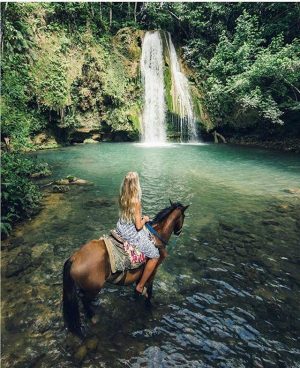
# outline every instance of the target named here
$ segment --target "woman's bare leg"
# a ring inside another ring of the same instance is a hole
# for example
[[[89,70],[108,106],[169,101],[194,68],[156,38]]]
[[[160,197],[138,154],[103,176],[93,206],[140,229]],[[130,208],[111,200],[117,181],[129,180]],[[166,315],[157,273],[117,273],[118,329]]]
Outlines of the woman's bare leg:
[[[147,282],[151,275],[155,269],[159,260],[159,258],[152,258],[147,261],[143,274],[139,282],[136,287],[136,290],[140,293],[142,292],[146,282]]]

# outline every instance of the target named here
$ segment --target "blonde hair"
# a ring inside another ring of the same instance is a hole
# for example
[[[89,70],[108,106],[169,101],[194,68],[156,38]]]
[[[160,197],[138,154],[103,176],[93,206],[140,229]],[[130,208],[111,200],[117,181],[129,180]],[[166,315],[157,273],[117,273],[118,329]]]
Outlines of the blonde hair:
[[[134,221],[135,215],[135,207],[141,200],[142,193],[141,190],[138,173],[134,172],[128,172],[125,177],[120,187],[119,204],[120,209],[119,214],[121,219],[127,222]]]

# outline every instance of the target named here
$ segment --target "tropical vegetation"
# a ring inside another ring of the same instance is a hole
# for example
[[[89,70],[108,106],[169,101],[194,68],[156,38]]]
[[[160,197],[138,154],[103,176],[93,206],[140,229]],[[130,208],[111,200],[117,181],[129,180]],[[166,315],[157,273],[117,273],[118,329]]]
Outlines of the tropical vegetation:
[[[8,233],[11,223],[37,212],[40,196],[37,187],[31,182],[30,175],[37,170],[29,159],[23,152],[47,146],[47,137],[55,137],[50,146],[75,142],[87,138],[86,131],[92,132],[94,139],[124,140],[136,140],[139,135],[139,116],[142,104],[139,64],[143,31],[151,29],[161,29],[172,33],[193,87],[196,91],[202,112],[200,122],[204,137],[216,130],[227,137],[252,135],[259,139],[271,139],[300,138],[299,104],[300,94],[300,3],[190,3],[110,2],[94,3],[1,3],[2,26],[1,39],[2,63],[1,134],[2,162],[2,211],[4,232]],[[40,141],[43,134],[45,142]]]

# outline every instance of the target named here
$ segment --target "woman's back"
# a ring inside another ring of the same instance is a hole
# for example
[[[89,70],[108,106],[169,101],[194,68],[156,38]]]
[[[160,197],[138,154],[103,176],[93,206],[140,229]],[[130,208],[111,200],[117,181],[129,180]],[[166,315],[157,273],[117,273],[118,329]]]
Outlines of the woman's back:
[[[119,217],[119,219],[117,223],[116,230],[120,236],[131,244],[137,246],[139,242],[139,235],[135,225],[133,222],[127,222]]]

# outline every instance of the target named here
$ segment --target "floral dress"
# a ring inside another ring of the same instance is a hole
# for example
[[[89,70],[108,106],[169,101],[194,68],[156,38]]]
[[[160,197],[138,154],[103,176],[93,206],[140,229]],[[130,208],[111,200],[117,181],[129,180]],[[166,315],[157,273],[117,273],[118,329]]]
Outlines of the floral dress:
[[[159,258],[159,251],[155,246],[150,233],[146,228],[142,228],[141,230],[137,231],[135,224],[132,222],[126,222],[120,218],[117,223],[116,230],[119,235],[130,244],[131,244],[138,248],[139,251],[143,253],[146,257],[151,258]]]

